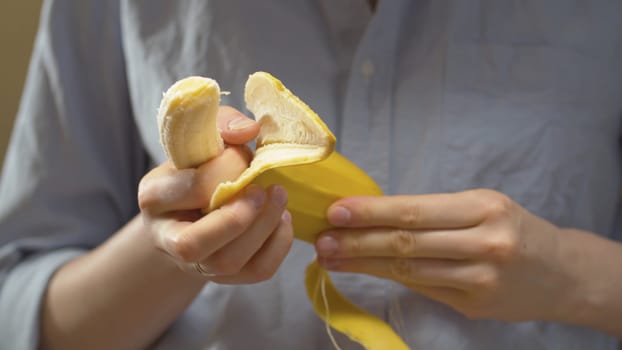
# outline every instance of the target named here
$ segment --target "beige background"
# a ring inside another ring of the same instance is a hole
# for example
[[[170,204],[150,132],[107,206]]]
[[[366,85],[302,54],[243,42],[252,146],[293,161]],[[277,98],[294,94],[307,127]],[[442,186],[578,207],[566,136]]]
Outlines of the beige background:
[[[31,52],[32,46],[38,23],[41,0],[10,1],[4,0],[0,2],[0,46],[2,50],[0,57],[0,162],[3,161],[6,147],[12,127],[15,114],[16,114]]]

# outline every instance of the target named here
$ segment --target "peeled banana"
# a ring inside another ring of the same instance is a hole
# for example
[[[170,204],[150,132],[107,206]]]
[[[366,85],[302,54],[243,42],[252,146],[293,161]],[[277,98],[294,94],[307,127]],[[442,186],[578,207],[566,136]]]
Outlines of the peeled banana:
[[[292,215],[292,222],[296,238],[313,243],[319,233],[331,227],[326,218],[326,211],[333,202],[344,197],[358,195],[381,195],[382,191],[367,174],[346,158],[334,151],[335,137],[318,115],[284,86],[278,79],[265,72],[258,72],[249,76],[245,86],[245,100],[248,108],[254,115],[260,126],[255,155],[248,168],[234,181],[221,183],[214,191],[207,212],[219,207],[250,183],[256,183],[265,187],[271,184],[278,184],[285,187],[289,195],[287,208]],[[177,168],[195,167],[218,155],[223,149],[223,142],[215,123],[220,99],[220,88],[214,80],[202,77],[188,77],[173,84],[164,95],[158,113],[158,122],[161,143],[168,157]],[[317,314],[335,329],[344,333],[368,349],[409,349],[386,323],[352,304],[333,287],[327,273],[314,261],[307,269],[306,280],[307,292]]]
[[[220,102],[220,89],[218,83],[212,79],[194,76],[183,79],[171,86],[163,96],[158,112],[157,120],[160,136],[160,142],[167,156],[174,166],[179,169],[195,167],[221,153],[224,148],[223,140],[217,129],[217,121],[216,117]]]

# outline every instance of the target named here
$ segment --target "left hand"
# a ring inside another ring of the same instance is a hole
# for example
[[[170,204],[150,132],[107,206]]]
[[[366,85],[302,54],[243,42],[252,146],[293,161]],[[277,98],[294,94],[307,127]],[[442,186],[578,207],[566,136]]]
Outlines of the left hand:
[[[413,290],[450,306],[470,318],[516,321],[539,319],[556,319],[558,314],[569,307],[570,293],[576,290],[577,282],[567,266],[572,264],[562,260],[558,244],[563,234],[562,230],[530,213],[503,194],[490,190],[472,190],[453,194],[413,195],[374,197],[351,197],[336,202],[329,208],[328,217],[332,224],[338,227],[322,234],[316,243],[319,263],[329,270],[362,273],[394,280]]]

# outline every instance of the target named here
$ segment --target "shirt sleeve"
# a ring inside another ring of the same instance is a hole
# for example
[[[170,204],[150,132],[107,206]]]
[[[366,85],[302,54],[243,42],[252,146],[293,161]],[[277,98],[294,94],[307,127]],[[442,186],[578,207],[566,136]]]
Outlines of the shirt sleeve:
[[[38,345],[40,304],[50,277],[62,264],[98,245],[116,231],[137,213],[136,190],[138,181],[147,168],[147,158],[132,116],[125,73],[118,1],[49,0],[44,3],[28,75],[0,181],[0,349],[35,349]]]

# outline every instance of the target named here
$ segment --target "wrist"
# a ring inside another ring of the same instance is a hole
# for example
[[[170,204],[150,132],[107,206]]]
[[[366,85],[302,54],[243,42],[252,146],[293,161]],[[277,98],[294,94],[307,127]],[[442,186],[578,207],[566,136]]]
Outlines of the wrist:
[[[201,275],[183,272],[172,260],[155,248],[149,232],[139,216],[132,220],[109,239],[91,252],[66,264],[50,280],[42,309],[41,348],[83,349],[144,348],[155,339],[179,316],[198,294],[205,282]]]
[[[600,330],[622,338],[622,283],[622,274],[619,270],[622,266],[622,245],[590,233],[573,229],[563,229],[559,242],[560,260],[565,273],[569,278],[569,283],[566,290],[561,294],[560,301],[554,320]]]

